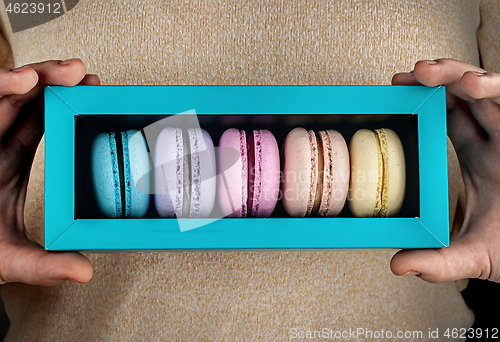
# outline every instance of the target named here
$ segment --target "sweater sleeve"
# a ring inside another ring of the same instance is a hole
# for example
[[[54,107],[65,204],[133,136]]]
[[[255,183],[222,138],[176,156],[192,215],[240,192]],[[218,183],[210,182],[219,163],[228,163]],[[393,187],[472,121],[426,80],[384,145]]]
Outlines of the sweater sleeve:
[[[489,71],[500,72],[500,1],[496,0],[481,0],[480,9],[481,22],[477,32],[478,47],[480,53],[481,65],[484,69]]]
[[[13,68],[14,64],[11,47],[3,34],[3,32],[0,32],[0,68]]]
[[[0,68],[13,68],[15,65],[13,55],[13,51],[10,42],[11,40],[8,39],[11,32],[9,23],[5,9],[4,4],[0,2]]]

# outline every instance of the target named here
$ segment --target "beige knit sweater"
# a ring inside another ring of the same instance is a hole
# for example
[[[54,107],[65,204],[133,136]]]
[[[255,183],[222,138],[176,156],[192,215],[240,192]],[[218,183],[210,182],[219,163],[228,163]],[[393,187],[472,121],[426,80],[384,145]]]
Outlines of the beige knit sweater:
[[[4,9],[0,12],[4,35],[11,48],[14,66],[50,59],[82,58],[89,73],[98,74],[104,84],[388,84],[394,72],[411,70],[416,60],[446,57],[458,59],[495,71],[500,71],[500,38],[497,30],[500,25],[500,7],[497,1],[463,0],[406,1],[388,0],[331,1],[327,0],[135,0],[82,0],[75,8],[63,16],[40,26],[13,35]],[[298,331],[329,329],[336,331],[361,328],[376,331],[422,331],[426,341],[429,330],[471,326],[474,317],[461,298],[458,283],[429,284],[416,278],[395,277],[389,270],[389,261],[395,251],[332,251],[324,252],[86,254],[94,266],[94,279],[87,285],[67,283],[48,288],[16,284],[2,285],[2,296],[12,323],[6,341],[286,341],[293,336],[292,328]],[[43,142],[37,153],[29,186],[26,214],[27,228],[37,241],[43,242]],[[460,188],[455,156],[451,151],[450,159],[456,170],[450,172],[452,208],[456,205]],[[9,64],[9,56],[0,54],[3,63]]]

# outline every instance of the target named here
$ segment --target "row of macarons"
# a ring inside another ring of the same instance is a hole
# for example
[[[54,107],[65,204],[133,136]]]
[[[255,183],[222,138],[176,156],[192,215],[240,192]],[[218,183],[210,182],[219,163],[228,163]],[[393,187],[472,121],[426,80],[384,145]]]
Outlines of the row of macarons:
[[[283,163],[280,162],[280,154],[277,142],[271,131],[264,129],[249,132],[232,128],[223,133],[216,148],[210,135],[205,129],[197,128],[184,129],[166,126],[157,137],[151,163],[146,142],[143,135],[135,130],[97,134],[93,142],[91,152],[91,165],[92,181],[98,210],[103,216],[113,218],[139,218],[145,215],[149,207],[152,192],[156,211],[160,217],[185,217],[202,218],[211,216],[217,198],[222,217],[271,217],[279,199],[290,217],[304,217],[308,216],[333,217],[338,215],[348,201],[351,213],[356,217],[384,217],[397,215],[401,208],[405,193],[405,160],[403,147],[397,133],[387,128],[373,130],[361,129],[354,134],[348,146],[342,134],[333,129],[316,132],[299,127],[290,131],[283,144]]]

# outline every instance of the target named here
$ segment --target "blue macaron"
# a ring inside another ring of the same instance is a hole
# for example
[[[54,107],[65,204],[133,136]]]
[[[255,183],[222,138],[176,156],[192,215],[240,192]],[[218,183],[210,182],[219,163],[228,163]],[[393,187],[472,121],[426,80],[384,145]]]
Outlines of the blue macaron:
[[[91,165],[92,179],[97,207],[99,211],[103,216],[111,218],[139,218],[145,215],[149,206],[150,194],[150,167],[146,142],[142,134],[136,130],[130,130],[122,132],[100,133],[94,139],[91,150]]]

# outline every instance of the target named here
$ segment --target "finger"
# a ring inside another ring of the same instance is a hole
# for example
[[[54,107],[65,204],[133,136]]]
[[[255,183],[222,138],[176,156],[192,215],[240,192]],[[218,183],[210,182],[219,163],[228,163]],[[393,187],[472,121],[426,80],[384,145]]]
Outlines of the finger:
[[[394,85],[424,85],[418,81],[414,76],[413,72],[403,72],[401,73],[397,73],[392,77],[391,84]],[[446,92],[446,98],[447,110],[451,110],[454,106],[455,105],[456,97],[448,92]]]
[[[463,62],[451,59],[440,59],[433,61],[420,61],[416,63],[413,73],[414,78],[424,85],[429,86],[445,85],[447,92],[448,126],[448,134],[458,152],[464,150],[467,155],[475,152],[469,150],[481,147],[486,138],[485,131],[470,110],[467,101],[472,101],[474,100],[461,89],[460,84],[462,77],[467,71],[484,72],[484,70],[476,66]]]
[[[31,90],[34,86],[35,87],[38,81],[38,75],[35,70],[29,67],[22,67],[24,68],[12,69],[10,70],[19,70],[17,71],[11,71],[8,69],[0,69],[0,96],[15,94],[24,94]]]
[[[35,149],[43,133],[43,100],[42,96],[45,86],[54,85],[73,86],[79,83],[85,77],[85,67],[80,59],[72,59],[69,64],[59,64],[58,61],[49,61],[28,65],[38,74],[39,80],[36,86],[25,94],[19,95],[8,95],[0,98],[0,112],[3,118],[0,128],[0,136],[6,141],[15,136],[15,142],[20,142],[29,149]],[[28,103],[30,108],[24,108]]]
[[[484,143],[487,142],[487,136],[485,131],[469,108],[469,104],[463,99],[456,97],[454,106],[448,111],[447,120],[447,126],[448,134],[455,147],[461,161],[466,156],[473,156],[479,148],[480,151],[484,146]]]
[[[459,85],[462,91],[472,99],[469,102],[469,106],[474,116],[479,123],[489,136],[497,138],[500,134],[500,74],[492,73],[484,73],[466,72],[461,79]]]
[[[79,83],[85,76],[85,67],[82,61],[78,58],[74,58],[63,62],[55,60],[46,61],[27,65],[28,66],[36,71],[39,77],[38,83],[32,90],[25,94],[19,95],[12,95],[4,98],[12,105],[18,108],[43,94],[44,87],[51,85],[73,86]]]
[[[392,272],[396,275],[415,275],[424,280],[433,283],[452,281],[465,278],[477,278],[486,279],[489,275],[486,250],[478,244],[467,243],[467,239],[462,236],[453,240],[449,247],[437,249],[429,249],[403,250],[396,253],[393,257],[390,265]]]
[[[79,283],[87,283],[92,279],[93,271],[92,266],[88,260],[81,254],[74,252],[52,252],[46,251],[39,245],[33,242],[23,239],[16,238],[2,244],[0,270],[1,282],[21,282],[29,284],[48,286],[55,285],[67,280],[73,281]]]
[[[442,85],[446,86],[446,90],[452,94],[466,101],[472,100],[471,97],[464,93],[461,89],[459,84],[462,77],[467,71],[474,71],[484,73],[483,69],[468,63],[451,59],[440,59],[433,61],[420,61],[416,63],[413,73],[414,76],[421,84],[432,87]]]
[[[414,78],[413,72],[403,72],[401,73],[397,73],[392,77],[391,84],[394,85],[421,85],[421,83]]]
[[[473,100],[471,101],[482,99],[490,99],[500,105],[500,74],[493,72],[477,72],[469,71],[464,73],[459,83],[460,89]]]
[[[93,74],[87,74],[80,82],[78,85],[100,85],[100,80],[98,76]]]
[[[17,129],[17,134],[15,135],[18,140],[23,142],[29,149],[32,149],[34,145],[38,143],[41,138],[43,134],[43,119],[42,115],[39,115],[41,109],[37,113],[34,109],[30,117],[23,121],[23,126]],[[97,75],[88,74],[77,84],[82,85],[100,85],[100,80]],[[43,102],[40,98],[34,101],[40,100],[39,106],[41,107]]]

